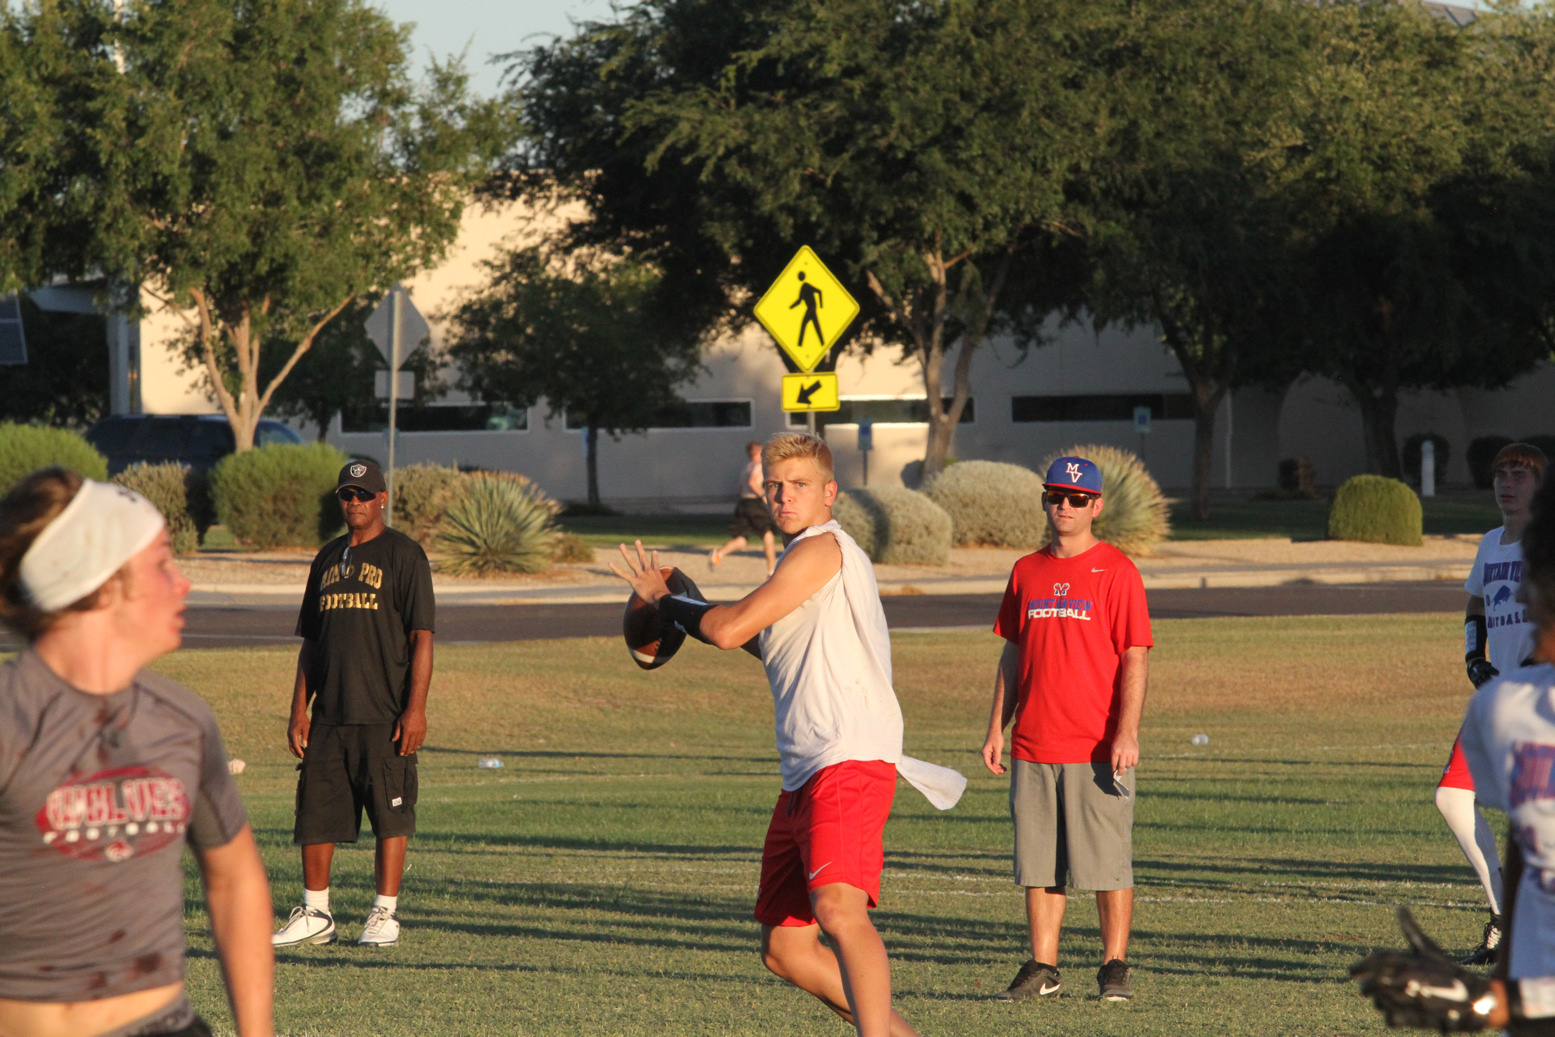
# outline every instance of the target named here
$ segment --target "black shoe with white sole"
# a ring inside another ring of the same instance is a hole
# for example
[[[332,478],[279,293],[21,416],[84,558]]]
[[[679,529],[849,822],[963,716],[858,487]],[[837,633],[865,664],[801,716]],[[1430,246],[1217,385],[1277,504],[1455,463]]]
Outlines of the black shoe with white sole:
[[[1465,965],[1482,965],[1494,963],[1497,958],[1498,949],[1503,939],[1504,923],[1502,915],[1492,914],[1484,929],[1481,945],[1458,963]]]
[[[996,1000],[1007,1002],[1021,1001],[1037,997],[1048,997],[1056,995],[1062,989],[1059,971],[1055,966],[1042,963],[1032,959],[1023,964],[1009,988],[995,996]]]
[[[1099,969],[1097,975],[1100,998],[1112,1001],[1119,1001],[1131,999],[1133,995],[1132,984],[1132,970],[1124,960],[1115,958],[1107,961]]]

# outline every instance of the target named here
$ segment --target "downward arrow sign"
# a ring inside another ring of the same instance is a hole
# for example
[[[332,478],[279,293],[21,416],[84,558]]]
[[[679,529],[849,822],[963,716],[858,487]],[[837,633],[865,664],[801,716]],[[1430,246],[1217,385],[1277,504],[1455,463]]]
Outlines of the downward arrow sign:
[[[812,384],[801,388],[797,395],[797,400],[800,405],[809,405],[814,394],[821,389],[821,382],[818,380]]]

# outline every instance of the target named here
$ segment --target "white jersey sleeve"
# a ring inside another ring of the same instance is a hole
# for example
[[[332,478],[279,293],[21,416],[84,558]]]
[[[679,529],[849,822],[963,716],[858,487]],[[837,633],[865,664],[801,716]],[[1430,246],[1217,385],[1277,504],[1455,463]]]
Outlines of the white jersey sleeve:
[[[1474,695],[1462,731],[1462,747],[1481,801],[1506,812],[1525,863],[1522,879],[1517,888],[1509,975],[1514,979],[1555,976],[1555,665],[1544,664],[1516,670],[1484,686]]]
[[[1484,598],[1484,568],[1487,561],[1487,552],[1499,543],[1504,527],[1497,527],[1482,538],[1476,552],[1470,573],[1464,585],[1468,595]]]

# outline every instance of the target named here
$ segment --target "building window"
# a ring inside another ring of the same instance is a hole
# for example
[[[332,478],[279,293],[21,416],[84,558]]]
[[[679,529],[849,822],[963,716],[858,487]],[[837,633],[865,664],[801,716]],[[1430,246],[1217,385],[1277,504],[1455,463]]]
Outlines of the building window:
[[[1192,396],[1185,393],[1134,393],[1130,394],[1047,396],[1015,396],[1011,398],[1011,421],[1018,423],[1039,423],[1097,421],[1133,421],[1136,407],[1149,407],[1153,420],[1191,420],[1193,416]]]
[[[870,419],[876,424],[928,424],[927,398],[890,398],[842,397],[840,409],[832,412],[815,412],[817,431],[829,425],[856,425],[862,417]],[[969,397],[958,424],[973,424],[975,420],[975,399]],[[790,412],[788,423],[791,427],[807,426],[808,420],[806,412]],[[946,411],[952,406],[953,400],[947,397],[943,402]]]
[[[651,417],[647,426],[649,430],[721,429],[753,427],[753,406],[751,400],[715,400],[711,401],[681,401],[660,409]],[[570,431],[580,431],[584,426],[583,417],[569,410],[565,416],[565,428]]]
[[[438,404],[421,407],[402,406],[397,409],[396,425],[399,432],[499,432],[524,431],[528,429],[528,409],[504,404]],[[347,433],[372,433],[386,431],[388,424],[388,404],[380,404],[365,415],[347,412],[342,414],[342,432]]]

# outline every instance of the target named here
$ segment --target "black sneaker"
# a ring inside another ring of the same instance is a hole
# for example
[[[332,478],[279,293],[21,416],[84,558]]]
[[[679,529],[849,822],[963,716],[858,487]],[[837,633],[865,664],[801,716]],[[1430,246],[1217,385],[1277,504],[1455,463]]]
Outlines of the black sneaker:
[[[1037,997],[1048,997],[1056,995],[1062,989],[1059,971],[1055,966],[1042,963],[1032,959],[1024,963],[1007,990],[995,995],[996,1000],[1007,1002],[1021,1001]]]
[[[1132,971],[1124,960],[1115,958],[1107,961],[1098,970],[1097,977],[1100,998],[1112,1001],[1119,1001],[1131,999],[1133,995],[1131,979]]]
[[[1459,963],[1463,965],[1482,965],[1494,963],[1497,958],[1498,949],[1503,939],[1504,923],[1502,915],[1492,914],[1484,929],[1481,945]]]

